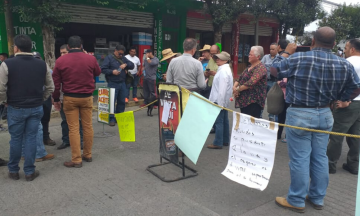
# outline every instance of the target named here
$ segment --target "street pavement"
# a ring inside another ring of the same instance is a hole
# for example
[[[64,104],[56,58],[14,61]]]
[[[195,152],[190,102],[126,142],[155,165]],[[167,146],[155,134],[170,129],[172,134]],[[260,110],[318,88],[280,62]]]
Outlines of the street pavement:
[[[7,178],[7,167],[0,167],[0,216],[30,215],[39,216],[47,215],[72,216],[83,215],[87,216],[138,215],[162,216],[175,215],[198,216],[206,215],[239,216],[290,216],[299,214],[281,208],[275,205],[274,200],[276,196],[286,196],[290,180],[287,150],[286,144],[278,142],[276,151],[275,162],[270,182],[266,190],[262,191],[251,189],[236,183],[220,174],[226,167],[228,155],[228,146],[221,150],[210,150],[204,147],[196,166],[186,158],[186,164],[198,171],[199,175],[193,178],[171,183],[166,183],[161,181],[146,170],[147,166],[159,163],[158,115],[154,109],[154,117],[148,117],[145,109],[135,113],[136,143],[120,143],[117,127],[104,126],[104,131],[108,134],[103,136],[103,125],[96,122],[95,112],[93,122],[95,134],[93,150],[93,163],[83,162],[83,167],[79,169],[63,167],[63,162],[72,158],[70,148],[59,150],[55,148],[61,144],[61,135],[60,118],[51,118],[50,129],[51,136],[58,144],[53,147],[46,146],[47,151],[56,155],[54,160],[35,163],[41,175],[32,182],[26,182],[23,171],[20,172],[20,180],[16,181]],[[342,216],[355,214],[355,202],[357,182],[357,177],[341,169],[341,165],[345,160],[348,148],[344,141],[342,156],[339,162],[337,174],[330,175],[330,181],[325,202],[325,208],[321,211],[314,210],[310,205],[306,205],[306,215]],[[0,158],[9,159],[9,132],[0,132]],[[167,165],[155,169],[161,174],[169,178],[181,177],[181,170],[173,165]],[[211,134],[208,138],[205,146],[213,141],[215,135]],[[230,115],[230,126],[233,120]]]

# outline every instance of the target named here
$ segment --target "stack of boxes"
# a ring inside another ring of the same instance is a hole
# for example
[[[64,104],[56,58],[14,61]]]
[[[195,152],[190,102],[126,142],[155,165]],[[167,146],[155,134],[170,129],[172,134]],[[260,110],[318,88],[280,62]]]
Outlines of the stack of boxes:
[[[132,39],[133,45],[147,45],[152,46],[153,41],[152,40],[152,34],[147,33],[143,32],[133,32],[132,35]]]

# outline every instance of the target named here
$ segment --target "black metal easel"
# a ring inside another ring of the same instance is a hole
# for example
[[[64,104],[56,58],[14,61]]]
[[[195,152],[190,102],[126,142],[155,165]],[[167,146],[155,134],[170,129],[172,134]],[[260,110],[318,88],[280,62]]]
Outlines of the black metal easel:
[[[181,162],[176,163],[170,159],[160,154],[160,164],[157,164],[151,165],[147,167],[147,171],[148,171],[161,180],[165,182],[173,182],[189,178],[194,177],[198,175],[197,171],[185,165],[185,160],[184,155],[182,152]],[[152,168],[166,165],[170,165],[168,164],[172,164],[181,169],[182,169],[182,176],[174,179],[168,179],[165,177],[161,176],[153,170],[152,169]],[[176,85],[177,84],[162,83],[162,85],[173,85],[178,87],[179,89],[180,105],[179,103],[180,111],[180,112],[181,117],[183,113],[182,102],[182,94],[180,86]],[[158,109],[159,117],[159,132],[160,150],[162,147],[161,133],[160,122],[161,122],[160,115],[160,108]],[[187,175],[184,173],[187,168],[190,172],[191,170],[191,174]],[[159,99],[159,94],[160,96],[159,87],[157,91],[158,95],[158,101]],[[163,162],[163,159],[167,161],[168,162]],[[160,102],[159,105],[160,107]]]

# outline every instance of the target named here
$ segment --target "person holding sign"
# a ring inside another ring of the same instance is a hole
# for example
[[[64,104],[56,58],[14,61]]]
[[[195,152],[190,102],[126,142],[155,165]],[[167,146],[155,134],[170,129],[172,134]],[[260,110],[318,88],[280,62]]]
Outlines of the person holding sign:
[[[256,118],[260,118],[261,112],[265,105],[266,94],[267,86],[267,70],[265,66],[261,61],[262,57],[264,56],[264,52],[263,47],[259,46],[253,46],[250,51],[249,58],[250,67],[244,70],[244,71],[240,76],[238,80],[234,84],[233,89],[233,93],[236,98],[235,104],[236,108],[240,108],[242,113],[247,114]]]
[[[233,79],[231,70],[228,62],[230,59],[230,54],[224,51],[219,54],[214,55],[214,59],[219,67],[213,81],[212,88],[210,95],[209,100],[223,107],[228,108],[229,106],[229,99],[232,94],[232,89]],[[216,127],[215,135],[215,139],[212,145],[208,145],[208,148],[213,149],[222,149],[223,146],[228,146],[230,141],[228,111],[222,109],[215,122],[215,129]]]
[[[312,50],[307,52],[299,52],[295,53],[297,47],[296,44],[289,44],[284,52],[274,60],[273,67],[271,74],[279,79],[287,78],[286,95],[286,103],[290,104],[286,116],[286,124],[288,125],[319,130],[332,131],[334,121],[330,106],[330,102],[340,99],[340,101],[349,101],[359,95],[360,91],[360,80],[353,67],[349,62],[344,59],[332,54],[331,50],[335,44],[335,31],[329,27],[322,27],[316,31],[312,40]],[[283,208],[289,209],[298,212],[305,212],[305,200],[317,210],[323,209],[324,199],[329,181],[329,173],[328,158],[326,154],[329,138],[329,134],[312,132],[298,129],[286,128],[288,151],[290,160],[289,165],[290,169],[291,181],[287,197],[276,197],[275,203]]]

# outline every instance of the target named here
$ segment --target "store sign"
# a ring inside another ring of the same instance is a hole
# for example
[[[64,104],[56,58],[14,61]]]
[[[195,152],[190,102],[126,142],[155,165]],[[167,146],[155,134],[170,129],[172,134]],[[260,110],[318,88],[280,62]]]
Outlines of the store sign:
[[[163,33],[162,28],[162,19],[155,19],[154,28],[154,54],[158,59],[162,59],[162,48],[163,50],[162,44],[163,36],[162,38]],[[161,64],[159,64],[159,68],[161,68]]]
[[[110,93],[110,88],[99,88],[98,91],[98,122],[109,124],[110,118],[110,102],[111,98]]]
[[[181,95],[179,87],[177,85],[159,84],[159,116],[160,122],[159,120],[160,126],[159,124],[160,132],[160,152],[161,156],[167,158],[176,164],[178,161],[178,148],[175,143],[175,134],[179,124],[181,117],[180,103],[181,101],[180,99]],[[167,106],[169,109],[165,110]],[[162,116],[165,114],[167,116]],[[166,119],[166,121],[162,120]]]
[[[32,50],[35,51],[40,52],[38,53],[43,54],[43,41],[41,25],[37,23],[33,23],[16,13],[14,13],[13,16],[13,23],[15,36],[16,35],[22,34],[27,35],[31,38],[32,42]]]

